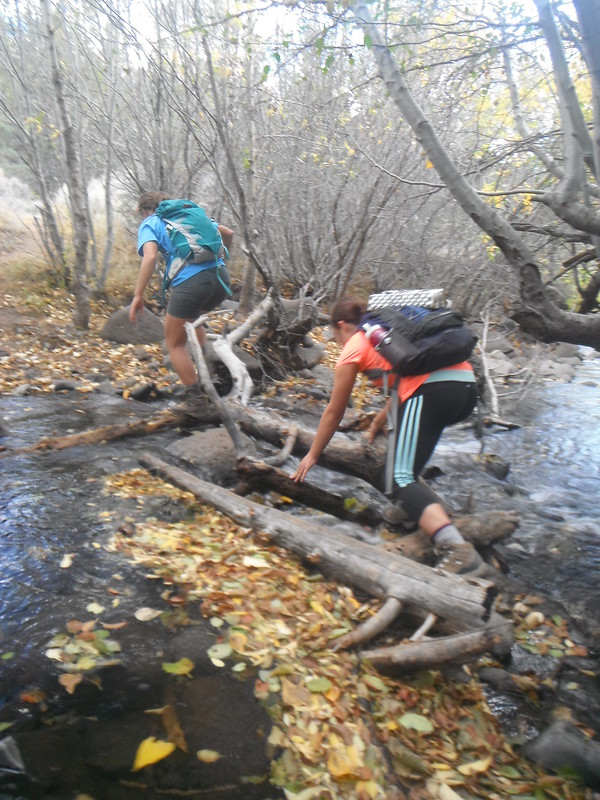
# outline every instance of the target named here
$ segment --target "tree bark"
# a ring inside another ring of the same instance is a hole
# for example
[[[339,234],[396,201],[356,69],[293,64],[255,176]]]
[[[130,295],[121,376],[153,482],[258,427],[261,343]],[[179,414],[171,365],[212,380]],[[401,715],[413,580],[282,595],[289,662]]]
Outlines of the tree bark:
[[[453,197],[465,212],[495,243],[503,253],[519,280],[520,286],[521,306],[512,315],[523,329],[545,342],[561,341],[587,345],[600,350],[600,315],[585,317],[559,309],[549,298],[545,290],[538,265],[532,253],[514,228],[477,194],[460,172],[412,94],[378,26],[374,23],[367,6],[359,1],[349,4],[359,25],[372,42],[371,51],[391,97],[412,129],[415,136]]]
[[[69,191],[73,232],[73,239],[75,260],[73,274],[73,292],[75,299],[74,323],[78,329],[87,330],[89,323],[89,289],[86,278],[87,253],[89,238],[86,191],[82,180],[80,160],[77,152],[76,139],[67,107],[60,68],[60,63],[54,36],[54,24],[49,0],[43,0],[42,5],[45,24],[52,82],[63,128],[62,135],[65,150],[67,183]]]
[[[201,480],[176,467],[172,467],[146,451],[140,458],[141,464],[170,482],[193,493],[198,499],[220,510],[239,524],[261,532],[270,542],[289,550],[341,583],[352,585],[374,597],[382,599],[394,598],[402,602],[407,610],[422,614],[423,610],[432,612],[459,631],[483,628],[490,617],[496,588],[489,582],[474,578],[463,579],[439,572],[398,555],[391,554],[371,545],[356,541],[336,531],[242,498],[227,490]]]
[[[504,650],[507,645],[503,642],[507,633],[505,620],[495,614],[495,622],[480,630],[420,641],[412,642],[404,642],[396,646],[362,651],[362,657],[369,660],[372,665],[384,672],[395,673],[409,671],[456,662],[462,663],[495,649]]]
[[[13,450],[5,450],[0,453],[0,459],[32,452],[51,450],[60,450],[81,445],[95,444],[133,436],[139,436],[152,433],[164,428],[175,427],[185,422],[190,417],[184,413],[167,411],[151,418],[139,420],[121,425],[112,425],[57,437],[44,437],[33,445]],[[214,421],[218,422],[218,416],[214,413]]]

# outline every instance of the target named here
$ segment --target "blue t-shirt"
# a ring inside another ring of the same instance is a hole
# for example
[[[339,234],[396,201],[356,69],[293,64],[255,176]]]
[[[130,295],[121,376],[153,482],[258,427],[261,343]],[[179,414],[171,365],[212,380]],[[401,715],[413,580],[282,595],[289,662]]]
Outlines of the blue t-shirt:
[[[160,251],[166,258],[166,268],[168,272],[176,252],[167,232],[165,222],[154,213],[142,221],[138,229],[138,254],[143,257],[143,245],[149,242],[156,242]],[[219,264],[224,264],[223,259],[217,259],[215,255],[215,260],[200,264],[188,264],[182,268],[173,280],[171,285],[178,285],[203,270],[211,268]],[[218,228],[218,223],[213,220],[214,227]]]

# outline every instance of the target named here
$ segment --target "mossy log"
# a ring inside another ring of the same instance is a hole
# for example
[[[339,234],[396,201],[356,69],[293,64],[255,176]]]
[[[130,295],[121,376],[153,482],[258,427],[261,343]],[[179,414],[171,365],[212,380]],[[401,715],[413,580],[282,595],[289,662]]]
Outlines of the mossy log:
[[[393,597],[409,613],[422,617],[427,611],[432,613],[457,633],[486,629],[492,617],[495,630],[499,626],[503,627],[502,647],[511,641],[511,624],[492,612],[496,590],[491,582],[475,578],[462,578],[440,572],[399,555],[393,554],[351,538],[331,529],[256,503],[216,485],[203,481],[149,453],[144,453],[140,458],[141,464],[166,480],[192,493],[203,502],[213,506],[240,524],[258,531],[272,543],[289,550],[324,573],[330,578],[359,589],[369,595],[385,601]],[[481,637],[482,647],[487,648],[489,642],[495,643],[494,637]]]

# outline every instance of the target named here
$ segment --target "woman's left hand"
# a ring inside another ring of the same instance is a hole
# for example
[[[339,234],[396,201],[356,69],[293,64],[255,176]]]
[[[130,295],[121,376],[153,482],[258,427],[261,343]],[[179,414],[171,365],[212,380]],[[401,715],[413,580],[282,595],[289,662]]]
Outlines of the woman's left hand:
[[[373,443],[375,439],[379,433],[387,435],[387,429],[382,427],[378,424],[376,420],[373,420],[365,432],[365,437],[369,443]]]
[[[290,475],[290,478],[296,482],[303,482],[310,469],[316,464],[316,460],[308,453],[302,460],[298,466],[295,472]]]

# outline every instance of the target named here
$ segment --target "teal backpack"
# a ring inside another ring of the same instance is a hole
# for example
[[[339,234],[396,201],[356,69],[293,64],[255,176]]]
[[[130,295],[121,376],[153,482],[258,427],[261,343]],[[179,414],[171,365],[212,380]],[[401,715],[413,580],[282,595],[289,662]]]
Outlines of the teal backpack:
[[[192,201],[183,199],[172,199],[161,202],[156,209],[156,215],[165,222],[167,231],[176,253],[171,262],[169,270],[165,274],[165,289],[181,269],[188,264],[203,264],[211,260],[218,267],[220,258],[228,257],[227,250],[223,244],[221,236],[214,223],[202,208]]]

